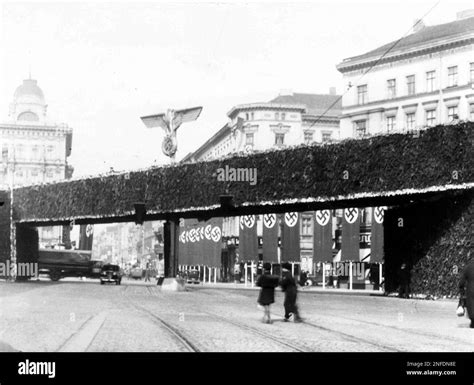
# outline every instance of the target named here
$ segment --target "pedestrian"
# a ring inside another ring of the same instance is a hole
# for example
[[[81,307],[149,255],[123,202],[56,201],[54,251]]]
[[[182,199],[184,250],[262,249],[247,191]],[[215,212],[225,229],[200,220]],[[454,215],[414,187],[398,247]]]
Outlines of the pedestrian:
[[[280,283],[282,290],[285,294],[284,305],[285,313],[284,318],[285,322],[288,322],[291,315],[293,314],[294,322],[302,322],[298,309],[296,302],[297,298],[297,287],[295,279],[291,272],[291,265],[288,263],[282,263],[282,279]]]
[[[400,284],[399,291],[399,298],[409,298],[410,290],[410,270],[407,264],[408,263],[403,262],[400,268],[399,275],[399,280]]]
[[[145,276],[145,282],[150,281],[150,269],[149,264],[146,265]]]
[[[270,313],[270,306],[274,301],[274,295],[275,289],[278,285],[279,281],[279,277],[270,274],[271,267],[271,263],[264,263],[263,268],[263,273],[258,278],[256,284],[257,286],[261,287],[259,295],[257,302],[264,307],[264,316],[261,322],[272,324]]]
[[[466,306],[468,315],[471,321],[470,328],[474,328],[474,258],[471,258],[470,262],[466,266],[462,274],[459,286],[461,295],[461,298],[465,298],[466,302]]]

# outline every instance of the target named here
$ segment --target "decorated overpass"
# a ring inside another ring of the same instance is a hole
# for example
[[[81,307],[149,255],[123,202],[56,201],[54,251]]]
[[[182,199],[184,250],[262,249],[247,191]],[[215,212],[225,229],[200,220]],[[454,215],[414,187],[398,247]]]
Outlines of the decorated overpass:
[[[392,208],[392,212],[412,219],[412,232],[428,227],[433,231],[422,231],[430,240],[424,249],[414,245],[419,261],[423,260],[421,253],[438,253],[437,242],[443,242],[444,237],[464,237],[464,246],[456,242],[440,253],[448,253],[456,249],[456,263],[461,267],[470,256],[469,245],[472,240],[468,225],[473,222],[474,154],[474,123],[468,122],[404,134],[381,135],[359,140],[349,140],[335,144],[304,146],[251,154],[241,154],[213,161],[175,165],[49,184],[18,188],[13,191],[13,222],[18,229],[38,226],[65,225],[74,220],[76,224],[89,223],[102,223],[164,219],[168,221],[168,253],[174,254],[172,244],[177,244],[176,228],[179,218],[203,218],[349,207],[386,206]],[[10,192],[0,192],[0,201],[5,203],[0,207],[0,251],[5,259],[10,253]],[[254,184],[233,181],[219,181],[218,170],[227,166],[236,169],[256,169],[258,181]],[[389,238],[395,234],[388,221],[395,220],[388,209],[385,230]],[[19,230],[17,237],[17,250],[24,241]],[[415,212],[424,213],[425,218],[413,216]],[[172,264],[167,274],[173,274]],[[433,284],[424,282],[427,289]],[[454,278],[448,284],[453,286]]]

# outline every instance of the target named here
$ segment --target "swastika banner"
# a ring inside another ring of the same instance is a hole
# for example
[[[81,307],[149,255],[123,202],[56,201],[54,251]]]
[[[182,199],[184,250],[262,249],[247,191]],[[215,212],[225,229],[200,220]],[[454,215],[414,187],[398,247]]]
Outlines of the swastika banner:
[[[240,259],[243,261],[258,261],[258,247],[257,224],[257,217],[254,215],[247,215],[239,217],[239,249]]]
[[[300,261],[300,226],[299,213],[294,212],[282,214],[283,226],[281,240],[282,251],[281,258],[281,262],[290,261]]]
[[[264,214],[262,219],[263,221],[263,235],[262,233],[263,243],[262,247],[263,251],[263,261],[268,262],[278,262],[278,241],[279,225],[278,218],[276,214]]]
[[[319,210],[314,213],[314,227],[313,250],[313,262],[332,262],[332,214],[330,210]]]
[[[213,218],[205,222],[200,222],[195,219],[184,220],[184,226],[180,227],[179,244],[179,264],[188,265],[204,265],[214,267],[221,267],[222,239],[222,218]]]
[[[384,207],[373,207],[372,210],[371,235],[371,251],[370,262],[383,262],[384,258],[384,224],[383,226],[384,218]]]
[[[343,210],[342,229],[341,259],[344,260],[360,261],[359,251],[360,247],[359,243],[360,231],[360,213],[358,208],[347,208]]]

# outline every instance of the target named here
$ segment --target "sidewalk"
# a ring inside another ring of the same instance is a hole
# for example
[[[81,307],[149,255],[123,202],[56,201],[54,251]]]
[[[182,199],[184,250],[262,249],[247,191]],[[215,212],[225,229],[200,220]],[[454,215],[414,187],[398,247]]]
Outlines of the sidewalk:
[[[313,293],[328,294],[351,295],[374,296],[383,296],[383,292],[376,290],[364,290],[356,289],[352,290],[339,288],[331,288],[327,287],[324,289],[320,286],[306,286],[302,287],[298,287],[299,293]],[[260,288],[256,286],[252,287],[250,281],[247,286],[243,283],[225,282],[209,283],[210,282],[202,283],[202,281],[199,285],[193,284],[186,284],[187,287],[212,288],[218,289],[219,288],[223,289],[240,290],[260,290]]]

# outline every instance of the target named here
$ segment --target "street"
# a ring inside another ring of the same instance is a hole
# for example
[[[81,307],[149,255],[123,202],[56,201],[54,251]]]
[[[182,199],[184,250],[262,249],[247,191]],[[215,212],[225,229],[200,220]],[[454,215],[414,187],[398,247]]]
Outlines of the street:
[[[468,328],[468,319],[455,317],[456,302],[447,300],[431,301],[378,296],[334,294],[300,291],[298,301],[304,323],[283,322],[283,293],[277,289],[276,302],[272,307],[273,324],[262,324],[263,311],[256,304],[258,291],[233,285],[187,285],[187,292],[164,292],[154,283],[124,279],[121,285],[100,285],[98,280],[82,280],[70,278],[54,283],[46,279],[22,283],[0,282],[0,340],[23,352],[287,352],[466,352],[474,350],[474,331]]]

